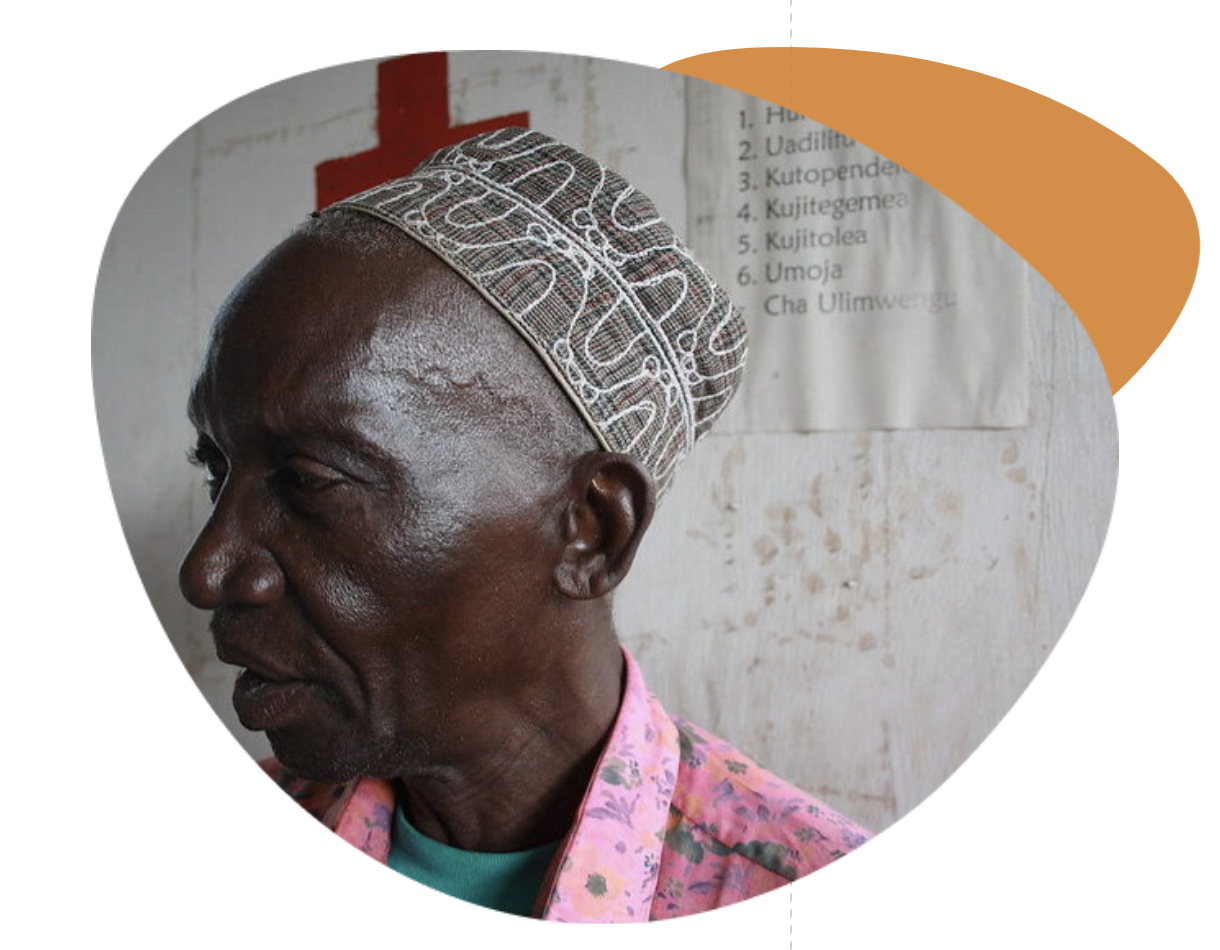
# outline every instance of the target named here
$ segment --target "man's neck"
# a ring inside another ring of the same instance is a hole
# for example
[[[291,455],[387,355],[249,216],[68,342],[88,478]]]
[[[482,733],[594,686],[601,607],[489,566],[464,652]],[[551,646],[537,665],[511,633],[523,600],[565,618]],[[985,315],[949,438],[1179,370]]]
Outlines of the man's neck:
[[[480,755],[421,774],[404,777],[395,783],[396,793],[414,827],[435,840],[470,851],[505,852],[524,850],[561,839],[569,830],[613,726],[621,701],[624,671],[621,650],[613,633],[595,638],[597,649],[580,648],[566,676],[548,678],[546,692],[525,697],[488,723],[488,742]]]

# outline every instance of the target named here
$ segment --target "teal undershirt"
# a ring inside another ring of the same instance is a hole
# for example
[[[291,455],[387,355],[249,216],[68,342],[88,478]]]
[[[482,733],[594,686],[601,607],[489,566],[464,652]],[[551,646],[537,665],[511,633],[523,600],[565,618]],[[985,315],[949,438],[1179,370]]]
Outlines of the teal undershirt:
[[[449,846],[426,836],[410,825],[402,808],[399,804],[395,810],[391,849],[388,861],[390,867],[416,881],[448,895],[491,909],[522,916],[529,916],[559,842],[554,842],[526,851],[507,853],[488,853],[467,851]]]

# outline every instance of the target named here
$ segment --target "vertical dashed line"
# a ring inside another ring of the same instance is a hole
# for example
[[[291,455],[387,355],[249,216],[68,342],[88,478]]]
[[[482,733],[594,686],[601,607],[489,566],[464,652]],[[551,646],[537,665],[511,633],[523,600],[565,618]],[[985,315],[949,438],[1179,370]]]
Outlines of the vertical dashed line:
[[[793,937],[793,886],[790,882],[788,886],[789,902],[789,950],[794,950]]]
[[[789,61],[789,84],[790,88],[789,99],[790,106],[795,85],[794,78],[794,45],[793,22],[794,17],[793,10],[794,0],[789,0],[789,46],[790,50]]]

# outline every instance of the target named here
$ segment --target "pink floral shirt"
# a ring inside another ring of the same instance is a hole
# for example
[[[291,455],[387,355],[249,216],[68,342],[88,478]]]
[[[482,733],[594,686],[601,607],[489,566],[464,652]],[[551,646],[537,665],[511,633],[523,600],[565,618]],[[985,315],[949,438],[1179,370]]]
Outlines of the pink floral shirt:
[[[671,718],[647,688],[634,658],[624,649],[627,676],[620,712],[569,834],[557,852],[535,907],[535,917],[566,922],[635,922],[678,917],[731,904],[782,886],[831,862],[864,843],[870,834],[848,819],[751,761],[725,742],[680,719]],[[344,785],[322,785],[294,776],[272,759],[262,765],[292,797],[347,841],[384,864],[388,858],[395,801],[390,783],[366,777]]]

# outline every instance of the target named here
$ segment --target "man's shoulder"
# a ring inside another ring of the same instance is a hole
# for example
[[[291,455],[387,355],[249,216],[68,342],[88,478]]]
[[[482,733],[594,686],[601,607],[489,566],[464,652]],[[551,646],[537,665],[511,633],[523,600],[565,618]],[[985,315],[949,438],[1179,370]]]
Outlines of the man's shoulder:
[[[870,839],[870,833],[821,801],[764,768],[725,741],[688,721],[674,716],[680,743],[680,774],[672,805],[671,827],[667,836],[668,846],[698,854],[697,848],[723,852],[748,860],[790,881],[832,862]]]

